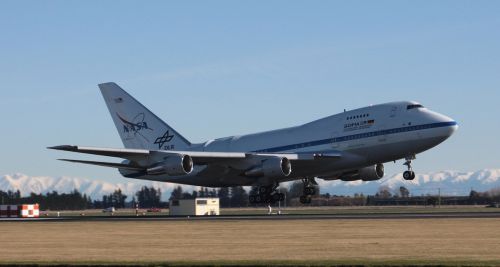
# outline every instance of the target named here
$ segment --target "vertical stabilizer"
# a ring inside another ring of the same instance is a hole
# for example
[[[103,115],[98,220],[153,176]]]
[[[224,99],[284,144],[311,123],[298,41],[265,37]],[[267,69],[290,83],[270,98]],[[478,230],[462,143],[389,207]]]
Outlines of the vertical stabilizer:
[[[98,84],[100,89],[125,148],[156,150],[184,150],[192,144],[171,127],[159,118],[115,83],[109,83]]]

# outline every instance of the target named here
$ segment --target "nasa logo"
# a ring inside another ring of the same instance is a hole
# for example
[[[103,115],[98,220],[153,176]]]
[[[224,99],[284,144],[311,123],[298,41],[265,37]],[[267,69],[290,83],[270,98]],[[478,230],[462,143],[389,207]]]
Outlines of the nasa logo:
[[[164,136],[159,137],[155,140],[154,144],[158,144],[160,150],[161,149],[168,150],[172,150],[174,149],[174,145],[163,146],[165,145],[165,144],[170,142],[174,137],[174,135],[170,135],[169,130],[168,130],[162,135]]]
[[[118,117],[123,124],[123,132],[127,134],[127,139],[133,138],[139,135],[147,141],[148,141],[146,137],[142,134],[141,135],[141,131],[146,130],[154,131],[152,130],[154,129],[149,128],[147,123],[145,120],[145,115],[144,113],[140,113],[135,116],[133,120],[128,120],[121,116],[120,114],[116,113]]]

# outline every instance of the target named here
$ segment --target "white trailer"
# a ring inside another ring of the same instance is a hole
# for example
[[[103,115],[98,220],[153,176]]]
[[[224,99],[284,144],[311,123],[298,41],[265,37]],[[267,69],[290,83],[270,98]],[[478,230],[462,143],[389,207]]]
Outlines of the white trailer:
[[[220,215],[220,211],[219,198],[197,198],[193,199],[170,200],[169,213],[172,216],[215,216]]]

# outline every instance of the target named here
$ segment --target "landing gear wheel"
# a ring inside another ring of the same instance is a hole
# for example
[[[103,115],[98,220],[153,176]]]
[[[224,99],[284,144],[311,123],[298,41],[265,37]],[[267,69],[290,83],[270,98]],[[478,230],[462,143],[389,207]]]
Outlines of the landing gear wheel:
[[[317,193],[315,186],[317,186],[317,184],[314,178],[304,178],[306,179],[302,179],[303,185],[303,194],[300,198],[300,202],[303,204],[310,204],[312,200],[311,197]]]
[[[283,198],[283,200],[285,196],[281,197],[282,193],[278,193],[277,187],[278,189],[279,183],[275,183],[271,185],[262,186],[258,186],[257,193],[249,196],[249,202],[253,204],[270,203],[275,203],[279,201]]]
[[[403,178],[406,180],[411,180],[415,179],[415,173],[413,170],[411,164],[413,162],[411,161],[416,159],[415,155],[413,155],[405,158],[406,162],[403,164],[407,166],[408,170],[403,173]]]
[[[259,192],[260,194],[264,194],[268,193],[269,189],[268,188],[270,187],[261,186],[263,187],[259,187]]]
[[[314,187],[308,187],[304,188],[304,195],[315,195],[316,191]]]
[[[303,204],[310,204],[311,202],[311,198],[310,196],[306,196],[304,195],[305,196],[300,196],[300,202]]]
[[[271,197],[272,203],[274,203],[279,202],[281,198],[279,193],[275,193],[277,194],[273,194]]]
[[[254,195],[250,195],[249,198],[250,205],[251,204],[256,204],[256,197]]]
[[[411,180],[415,179],[415,173],[412,171],[405,171],[403,174],[403,178],[406,180]]]

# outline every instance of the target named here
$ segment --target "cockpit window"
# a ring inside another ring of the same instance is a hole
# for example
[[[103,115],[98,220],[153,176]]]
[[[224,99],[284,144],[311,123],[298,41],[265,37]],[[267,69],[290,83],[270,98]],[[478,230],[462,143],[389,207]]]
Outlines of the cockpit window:
[[[419,108],[423,108],[423,105],[419,104],[412,104],[407,106],[407,110]]]

